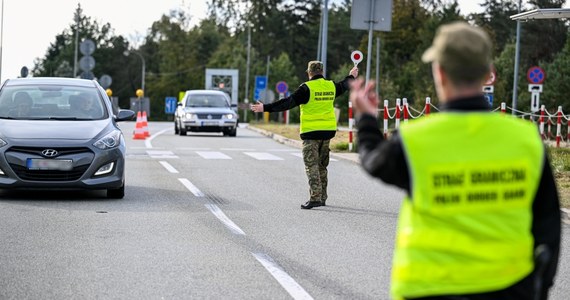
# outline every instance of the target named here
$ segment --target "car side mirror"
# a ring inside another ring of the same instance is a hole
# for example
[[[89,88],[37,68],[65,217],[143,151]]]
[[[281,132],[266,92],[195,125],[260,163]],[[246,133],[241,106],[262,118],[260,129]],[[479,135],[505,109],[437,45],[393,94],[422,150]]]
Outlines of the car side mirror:
[[[133,120],[135,116],[135,112],[131,110],[126,110],[120,109],[117,115],[116,117],[115,115],[115,121],[119,122],[122,121],[126,121]]]
[[[178,106],[182,106],[182,102],[178,102],[177,105]]]

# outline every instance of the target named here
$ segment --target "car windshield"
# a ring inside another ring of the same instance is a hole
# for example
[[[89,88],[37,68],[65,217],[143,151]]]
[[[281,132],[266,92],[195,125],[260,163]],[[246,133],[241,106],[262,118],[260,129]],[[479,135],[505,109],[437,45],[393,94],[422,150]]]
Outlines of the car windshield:
[[[103,101],[95,87],[85,87],[54,85],[22,85],[20,86],[7,86],[3,88],[0,97],[0,119],[52,120],[93,120],[107,118],[107,113]]]
[[[224,96],[220,95],[206,94],[196,94],[194,95],[190,95],[186,101],[186,106],[189,107],[228,107],[228,103]]]

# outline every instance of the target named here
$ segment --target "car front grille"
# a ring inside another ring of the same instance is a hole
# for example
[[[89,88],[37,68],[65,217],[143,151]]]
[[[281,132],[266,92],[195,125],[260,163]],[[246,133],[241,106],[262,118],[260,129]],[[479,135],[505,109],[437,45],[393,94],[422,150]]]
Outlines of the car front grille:
[[[85,172],[89,168],[89,164],[74,167],[72,170],[60,171],[62,170],[30,170],[25,166],[13,163],[8,164],[21,180],[38,181],[74,181],[79,179]],[[79,154],[82,153],[93,153],[89,148],[83,147],[12,147],[5,152],[7,156],[11,153],[20,153],[31,154],[39,156],[43,156],[42,151],[46,149],[53,149],[58,151],[58,157],[65,155]]]
[[[222,117],[222,115],[220,114],[198,114],[198,118],[201,119],[212,119],[212,120],[217,119],[221,119]],[[212,116],[209,118],[208,117],[208,116]]]
[[[74,181],[79,179],[85,172],[88,169],[89,165],[78,166],[69,171],[47,170],[30,170],[25,167],[13,164],[10,164],[10,166],[17,176],[23,180],[38,181]]]

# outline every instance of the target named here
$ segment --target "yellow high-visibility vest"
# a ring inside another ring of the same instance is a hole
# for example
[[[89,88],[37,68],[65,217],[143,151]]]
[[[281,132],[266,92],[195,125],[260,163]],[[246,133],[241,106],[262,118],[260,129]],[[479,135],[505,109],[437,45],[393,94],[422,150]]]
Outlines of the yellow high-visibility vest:
[[[300,105],[300,134],[313,131],[329,130],[336,131],[337,127],[333,104],[336,97],[336,90],[334,82],[323,78],[320,78],[315,80],[311,80],[305,83],[309,89],[310,97],[308,103]]]
[[[410,172],[411,194],[403,202],[399,218],[392,272],[391,294],[395,298],[478,293],[500,290],[512,285],[530,274],[533,269],[532,203],[536,193],[542,173],[544,160],[544,147],[534,124],[505,115],[487,112],[453,113],[446,112],[429,116],[403,125],[400,132]]]

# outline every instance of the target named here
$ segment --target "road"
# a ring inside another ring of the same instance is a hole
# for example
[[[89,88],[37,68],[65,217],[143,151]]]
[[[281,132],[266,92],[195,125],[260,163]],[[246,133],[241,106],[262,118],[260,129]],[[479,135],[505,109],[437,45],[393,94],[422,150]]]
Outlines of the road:
[[[40,193],[0,191],[0,299],[316,299],[388,299],[390,268],[398,209],[404,193],[370,177],[354,162],[342,159],[332,160],[329,169],[329,199],[326,206],[302,211],[299,206],[308,199],[308,189],[300,150],[277,142],[245,128],[240,128],[236,139],[214,134],[190,134],[185,137],[174,135],[172,123],[150,122],[151,139],[132,140],[133,122],[121,123],[128,148],[126,194],[122,200],[107,200],[103,191],[81,192],[44,192]],[[565,224],[563,252],[552,299],[567,299],[570,294],[569,226]]]

